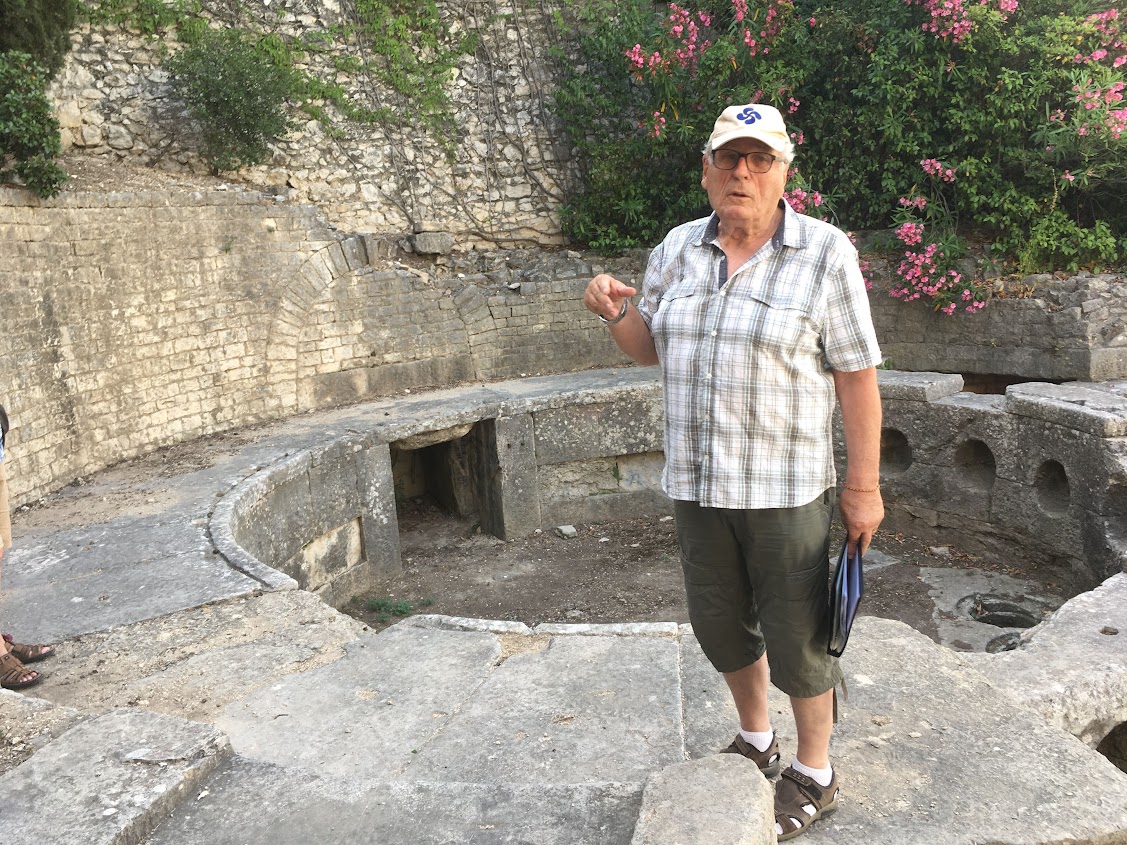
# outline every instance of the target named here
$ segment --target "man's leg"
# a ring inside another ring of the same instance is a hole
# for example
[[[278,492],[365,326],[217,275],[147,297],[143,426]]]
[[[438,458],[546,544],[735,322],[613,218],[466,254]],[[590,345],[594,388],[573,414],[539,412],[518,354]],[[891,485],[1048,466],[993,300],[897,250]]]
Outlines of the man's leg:
[[[796,759],[805,766],[814,769],[824,769],[830,766],[828,753],[833,724],[833,688],[820,695],[810,698],[791,697],[790,700],[795,719],[798,736]]]
[[[771,730],[768,705],[769,667],[766,653],[756,661],[739,671],[722,674],[731,692],[740,720],[740,726],[745,732],[765,732]]]

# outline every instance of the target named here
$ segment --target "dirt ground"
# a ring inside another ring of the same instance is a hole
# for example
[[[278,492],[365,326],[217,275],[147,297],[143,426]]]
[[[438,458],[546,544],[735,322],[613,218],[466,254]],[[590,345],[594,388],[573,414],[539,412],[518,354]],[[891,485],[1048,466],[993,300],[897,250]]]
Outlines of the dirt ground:
[[[342,609],[378,631],[411,613],[430,613],[522,622],[529,625],[543,623],[688,622],[673,517],[640,517],[599,525],[575,525],[576,536],[568,538],[549,528],[527,538],[508,542],[481,533],[474,522],[449,517],[428,500],[411,500],[400,512],[403,573],[383,579],[368,593]],[[937,548],[901,534],[884,533],[876,546],[901,562],[867,573],[863,613],[902,621],[936,640],[938,634],[933,618],[934,604],[918,571],[924,565],[1004,570],[951,546]],[[836,525],[833,547],[840,545],[843,530]]]

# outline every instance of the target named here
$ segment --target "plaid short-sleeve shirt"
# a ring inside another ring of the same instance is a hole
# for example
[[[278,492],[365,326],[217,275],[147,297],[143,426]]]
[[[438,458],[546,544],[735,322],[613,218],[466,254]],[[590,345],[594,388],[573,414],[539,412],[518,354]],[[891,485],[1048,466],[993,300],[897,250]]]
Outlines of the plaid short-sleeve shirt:
[[[836,481],[832,445],[832,416],[836,399],[832,371],[855,371],[878,365],[881,359],[855,249],[843,232],[824,222],[795,213],[784,201],[784,220],[773,238],[727,279],[726,256],[717,243],[718,219],[715,215],[674,228],[650,256],[638,310],[653,334],[662,369],[666,420],[664,490],[671,498],[697,502],[703,506],[739,509],[794,507],[810,502]]]

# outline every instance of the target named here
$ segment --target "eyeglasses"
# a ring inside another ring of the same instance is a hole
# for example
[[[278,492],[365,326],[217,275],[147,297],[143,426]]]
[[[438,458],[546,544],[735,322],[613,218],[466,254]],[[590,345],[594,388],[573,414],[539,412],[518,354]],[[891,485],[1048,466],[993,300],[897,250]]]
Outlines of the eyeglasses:
[[[711,163],[720,170],[731,171],[736,169],[741,159],[746,161],[747,168],[751,173],[760,174],[768,172],[773,166],[779,157],[775,155],[756,151],[742,154],[734,150],[722,149],[711,152]]]

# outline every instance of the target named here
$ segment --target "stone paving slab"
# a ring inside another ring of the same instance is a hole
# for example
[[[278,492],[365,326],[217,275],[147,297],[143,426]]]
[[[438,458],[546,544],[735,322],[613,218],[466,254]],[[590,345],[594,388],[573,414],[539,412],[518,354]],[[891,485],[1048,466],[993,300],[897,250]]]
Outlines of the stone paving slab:
[[[78,579],[91,574],[112,572],[191,553],[210,554],[213,547],[206,534],[206,518],[195,525],[188,519],[175,515],[121,520],[46,534],[21,540],[11,551],[12,571],[4,578],[4,588],[14,590]]]
[[[22,588],[6,589],[0,596],[0,618],[15,631],[19,631],[22,642],[54,642],[140,620],[153,618],[217,601],[248,595],[261,588],[259,583],[230,568],[222,558],[207,552],[191,552],[107,571],[95,571],[79,577]]]
[[[500,644],[494,635],[395,626],[376,636],[365,636],[348,645],[346,657],[315,670],[286,677],[242,701],[229,705],[217,724],[228,734],[237,753],[250,759],[341,776],[350,775],[369,780],[394,780],[415,758],[416,753],[453,717],[475,688],[481,684],[501,654]]]
[[[939,645],[900,622],[861,616],[842,661],[849,697],[842,702],[830,752],[844,791],[840,810],[801,837],[809,845],[937,845],[1047,845],[1060,842],[1127,843],[1127,775],[1070,735],[1047,724],[988,680],[973,665],[995,656],[959,654]],[[725,747],[735,733],[736,714],[721,678],[712,672],[687,628],[682,641],[687,746],[691,756],[703,756]],[[786,697],[772,687],[769,702],[773,725],[779,736],[784,764],[790,764],[796,749],[796,733]]]
[[[344,654],[344,645],[369,632],[365,625],[335,610],[310,593],[294,590],[234,599],[86,635],[58,644],[56,657],[36,665],[46,672],[46,679],[27,693],[91,715],[123,707],[139,707],[195,721],[215,722],[225,707],[284,677],[336,661]]]
[[[0,792],[4,797],[0,814],[0,827],[5,845],[123,845],[138,842],[199,786],[231,751],[225,737],[212,727],[138,710],[116,711],[76,725],[20,766],[0,777]]]
[[[206,792],[175,814],[147,841],[149,845],[245,845],[262,842],[271,845],[313,845],[318,842],[350,845],[629,845],[641,798],[639,785],[601,784],[582,785],[429,783],[425,782],[370,783],[354,777],[334,777],[238,758],[207,785]]]
[[[1032,711],[1021,707],[958,654],[940,646],[900,622],[863,617],[842,662],[850,694],[834,737],[831,753],[842,779],[843,808],[802,838],[808,843],[926,845],[969,845],[988,842],[1009,845],[1043,845],[1062,842],[1127,843],[1127,775],[1072,736],[1047,724]],[[784,760],[793,753],[793,743],[784,743]]]
[[[417,754],[404,776],[420,780],[452,780],[482,783],[515,782],[566,784],[610,781],[643,784],[652,771],[683,759],[677,645],[671,638],[608,636],[519,637],[509,642],[517,651],[494,670],[462,705],[457,715]]]

